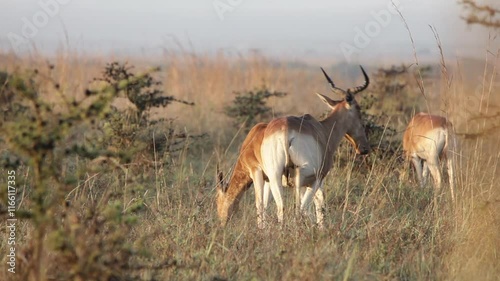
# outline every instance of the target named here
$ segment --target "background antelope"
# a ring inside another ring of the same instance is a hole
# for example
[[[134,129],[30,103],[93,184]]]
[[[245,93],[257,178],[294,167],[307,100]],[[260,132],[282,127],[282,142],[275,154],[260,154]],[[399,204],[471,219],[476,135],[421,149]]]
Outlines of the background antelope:
[[[439,159],[446,159],[447,164],[450,188],[452,199],[454,201],[454,176],[452,155],[448,155],[453,143],[452,138],[452,125],[445,117],[423,113],[422,112],[415,115],[411,120],[404,134],[403,141],[403,148],[406,154],[407,158],[410,158],[416,171],[417,177],[423,187],[429,172],[433,178],[435,187],[440,189],[442,180],[439,164]]]

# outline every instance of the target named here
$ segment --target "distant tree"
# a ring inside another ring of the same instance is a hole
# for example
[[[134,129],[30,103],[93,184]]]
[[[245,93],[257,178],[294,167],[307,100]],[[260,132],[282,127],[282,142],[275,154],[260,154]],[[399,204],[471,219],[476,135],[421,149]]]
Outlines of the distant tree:
[[[478,3],[478,0],[461,0],[459,3],[463,6],[466,11],[466,15],[461,17],[469,24],[478,24],[482,26],[497,28],[500,28],[500,8],[487,4],[482,5]]]
[[[500,7],[495,7],[491,4],[478,4],[479,0],[462,0],[458,3],[461,4],[466,11],[466,16],[461,17],[469,24],[477,24],[485,27],[489,27],[497,29],[500,29]],[[468,121],[479,120],[490,121],[491,127],[472,133],[462,133],[467,138],[476,138],[500,132],[500,111],[493,114],[488,114],[480,113],[472,118]],[[498,5],[498,0],[494,0],[495,4]]]

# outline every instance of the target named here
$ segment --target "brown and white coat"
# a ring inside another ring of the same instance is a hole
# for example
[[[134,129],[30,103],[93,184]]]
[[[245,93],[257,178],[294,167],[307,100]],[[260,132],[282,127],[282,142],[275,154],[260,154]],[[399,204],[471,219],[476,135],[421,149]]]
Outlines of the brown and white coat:
[[[450,155],[456,147],[455,143],[452,125],[446,118],[441,116],[420,112],[413,117],[409,123],[403,137],[403,148],[407,157],[411,160],[415,169],[419,182],[423,186],[430,171],[430,173],[434,180],[434,184],[436,188],[440,188],[442,183],[440,167],[439,163],[440,159],[446,160],[447,164],[450,188],[452,200],[454,200],[454,178],[453,155]]]
[[[333,156],[342,138],[345,137],[352,143],[359,154],[366,154],[370,150],[362,120],[359,106],[353,96],[367,88],[369,81],[365,71],[361,68],[366,82],[361,86],[352,88],[345,91],[336,87],[327,74],[323,71],[334,92],[339,92],[344,96],[344,100],[336,101],[320,94],[316,94],[331,110],[327,117],[320,121],[308,114],[299,117],[295,116],[290,116],[274,119],[267,124],[258,124],[250,131],[241,148],[239,157],[234,169],[228,185],[222,184],[222,174],[218,172],[218,196],[217,201],[219,218],[224,226],[237,204],[239,198],[244,190],[254,183],[259,227],[264,227],[265,222],[264,211],[267,205],[270,190],[276,202],[278,221],[282,222],[283,218],[282,177],[291,170],[295,182],[297,203],[302,211],[307,209],[314,197],[317,223],[322,228],[324,221],[324,203],[323,180],[333,166]]]

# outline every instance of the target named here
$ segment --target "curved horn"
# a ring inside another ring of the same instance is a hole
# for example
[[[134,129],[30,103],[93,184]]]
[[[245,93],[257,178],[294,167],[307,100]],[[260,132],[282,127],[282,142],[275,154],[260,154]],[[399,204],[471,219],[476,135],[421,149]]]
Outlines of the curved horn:
[[[333,82],[329,76],[327,74],[322,67],[320,67],[322,72],[323,72],[324,75],[329,84],[330,84],[331,88],[336,88]]]
[[[363,74],[365,80],[363,84],[363,85],[351,88],[348,89],[347,92],[348,93],[353,95],[358,93],[364,90],[368,87],[370,80],[369,82],[369,78],[362,66],[360,65],[361,70]]]
[[[326,79],[330,85],[332,91],[335,92],[339,91],[343,94],[346,94],[345,91],[335,86],[335,85],[332,80],[327,74],[322,67],[320,67]]]

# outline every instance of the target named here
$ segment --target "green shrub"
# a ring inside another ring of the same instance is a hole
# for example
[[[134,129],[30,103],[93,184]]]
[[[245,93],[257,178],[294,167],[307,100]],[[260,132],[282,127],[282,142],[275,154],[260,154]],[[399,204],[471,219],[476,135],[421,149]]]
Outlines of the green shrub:
[[[133,247],[124,241],[135,221],[136,212],[140,212],[141,198],[136,198],[134,204],[127,206],[119,200],[122,186],[127,184],[127,170],[123,165],[132,159],[132,151],[111,146],[96,145],[95,141],[82,132],[99,130],[100,121],[109,118],[112,113],[111,102],[123,91],[149,82],[149,73],[126,77],[119,81],[110,81],[107,85],[94,90],[87,90],[84,99],[78,100],[63,92],[51,77],[51,67],[48,74],[41,75],[38,70],[2,75],[3,83],[0,96],[5,97],[4,112],[0,124],[1,137],[0,142],[1,153],[0,164],[3,169],[14,169],[18,188],[23,185],[27,186],[23,192],[17,196],[17,204],[24,200],[23,208],[16,210],[16,217],[28,219],[26,242],[17,245],[17,252],[28,259],[18,259],[16,280],[45,280],[49,277],[59,280],[102,280],[123,279],[131,269],[128,260],[133,253]],[[89,196],[89,201],[71,202],[69,195],[81,185],[85,186],[84,176],[97,171],[104,174],[110,170],[117,170],[114,176],[110,175],[108,186],[120,187],[98,190],[101,195],[97,201],[86,191]],[[42,96],[42,84],[49,86],[43,89],[61,98],[57,109]],[[103,166],[94,165],[98,159],[109,163]],[[1,189],[2,206],[6,197],[5,189]],[[23,170],[26,176],[21,176]]]
[[[130,110],[121,111],[113,107],[103,126],[103,145],[134,151],[134,161],[146,166],[159,160],[161,164],[168,164],[172,154],[184,148],[188,139],[199,138],[205,135],[190,135],[184,132],[176,132],[173,118],[153,118],[150,111],[155,108],[164,108],[173,102],[181,103],[192,107],[194,103],[178,99],[172,96],[167,95],[159,88],[162,83],[155,79],[150,72],[140,76],[130,71],[133,67],[117,62],[113,62],[106,65],[103,72],[102,77],[94,78],[94,81],[103,82],[108,85],[117,85],[122,86],[117,95],[125,97],[135,108]],[[154,153],[160,158],[155,160]]]
[[[286,93],[277,91],[271,91],[264,86],[262,88],[251,91],[239,92],[233,92],[236,96],[231,105],[225,106],[224,112],[227,116],[232,118],[234,126],[238,128],[243,126],[245,132],[249,132],[250,128],[259,122],[268,122],[272,117],[271,112],[271,108],[266,105],[267,100],[272,97],[283,97],[287,95]]]

